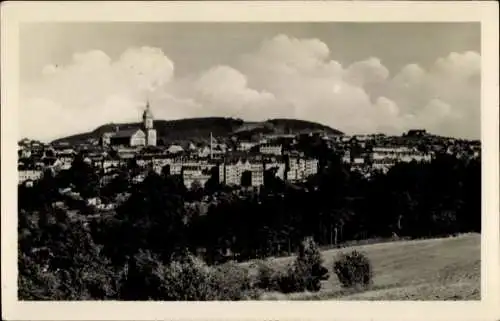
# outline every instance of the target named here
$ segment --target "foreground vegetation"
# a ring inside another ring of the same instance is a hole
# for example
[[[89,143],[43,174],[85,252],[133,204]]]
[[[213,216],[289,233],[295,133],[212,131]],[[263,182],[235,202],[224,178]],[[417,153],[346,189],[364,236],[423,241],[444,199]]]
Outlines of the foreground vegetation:
[[[275,300],[325,300],[330,299],[353,300],[480,300],[480,234],[466,234],[455,237],[409,241],[401,241],[323,251],[324,265],[330,268],[330,276],[328,280],[323,282],[320,292],[306,292],[286,294],[274,292],[263,293],[260,299]],[[373,283],[371,287],[362,291],[343,288],[331,269],[334,259],[339,252],[348,253],[354,249],[366,254],[373,266]],[[282,268],[292,261],[293,257],[270,259],[275,268]],[[255,266],[254,262],[244,263],[249,266]]]

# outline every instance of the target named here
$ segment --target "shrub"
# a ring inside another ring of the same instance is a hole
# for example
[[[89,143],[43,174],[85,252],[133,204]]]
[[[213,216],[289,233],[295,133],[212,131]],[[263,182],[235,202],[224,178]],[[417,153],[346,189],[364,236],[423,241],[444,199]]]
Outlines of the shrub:
[[[335,261],[334,264],[334,271],[343,287],[349,288],[352,287],[367,287],[372,284],[373,273],[371,263],[367,256],[357,251],[353,251],[347,254],[341,253]]]
[[[165,268],[160,262],[157,255],[154,254],[149,251],[140,251],[131,258],[125,266],[121,276],[120,285],[119,298],[122,300],[132,300],[136,301],[145,300],[157,300],[166,299],[163,295],[164,290],[163,285],[165,282]]]
[[[295,266],[294,264],[288,266],[284,272],[279,272],[276,277],[277,281],[276,282],[278,286],[279,291],[283,293],[302,292],[306,290],[305,281],[305,277],[304,273]]]
[[[146,300],[189,301],[228,300],[239,300],[256,298],[257,294],[253,289],[248,270],[232,262],[213,267],[209,267],[205,262],[189,253],[183,254],[174,258],[170,263],[165,265],[161,264],[157,258],[149,253],[140,253],[136,260],[134,270],[129,269],[129,274],[122,294],[128,294],[125,299]]]
[[[211,268],[210,282],[213,299],[218,300],[240,300],[252,298],[256,296],[249,273],[248,269],[238,265],[233,262],[228,262],[221,265],[217,266]]]
[[[191,255],[187,255],[186,257],[172,262],[163,269],[163,281],[161,285],[162,300],[175,300],[196,301],[213,300],[217,297],[212,280],[211,269],[201,260]]]
[[[257,288],[262,289],[268,291],[279,291],[279,285],[278,283],[280,275],[279,271],[271,266],[266,262],[259,262],[258,265],[256,285]]]
[[[294,274],[290,281],[294,281],[299,291],[309,290],[308,291],[316,292],[320,290],[321,286],[321,281],[329,278],[328,271],[323,265],[321,254],[317,245],[312,238],[307,238],[299,245],[299,252],[296,260],[294,266],[290,269],[288,274]]]
[[[281,272],[273,269],[268,266],[261,266],[259,273],[259,287],[271,291],[276,290],[284,293],[301,292],[306,291],[316,292],[320,290],[321,286],[321,281],[328,279],[328,270],[322,265],[323,261],[318,247],[311,238],[307,238],[300,245],[298,255],[294,263],[288,266],[285,271]]]

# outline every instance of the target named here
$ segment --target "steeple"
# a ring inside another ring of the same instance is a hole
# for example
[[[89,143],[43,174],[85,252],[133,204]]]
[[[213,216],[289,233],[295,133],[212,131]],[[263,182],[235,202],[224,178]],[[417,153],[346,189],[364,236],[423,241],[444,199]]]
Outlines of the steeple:
[[[149,99],[146,104],[146,107],[143,114],[143,119],[144,127],[147,131],[147,129],[152,129],[153,127],[153,117],[152,113],[150,109],[150,106]]]
[[[154,128],[153,117],[153,115],[150,109],[150,104],[148,99],[143,115],[143,125],[146,136],[146,145],[151,146],[156,146],[156,142],[157,138],[156,131]]]

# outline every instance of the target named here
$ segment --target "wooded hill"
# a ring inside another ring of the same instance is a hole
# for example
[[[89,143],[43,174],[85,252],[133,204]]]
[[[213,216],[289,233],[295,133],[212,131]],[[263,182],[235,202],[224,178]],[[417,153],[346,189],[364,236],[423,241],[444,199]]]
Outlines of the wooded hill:
[[[209,118],[195,118],[175,120],[158,120],[154,121],[154,126],[157,131],[158,139],[159,144],[166,144],[181,141],[188,141],[201,142],[208,141],[211,132],[214,137],[229,137],[234,135],[242,137],[246,137],[261,134],[267,134],[306,133],[322,131],[328,134],[339,135],[344,134],[338,130],[318,123],[294,119],[272,119],[260,122],[247,122],[240,119],[217,117],[211,117]],[[112,124],[103,125],[90,132],[69,136],[52,141],[56,143],[65,142],[73,144],[86,141],[90,139],[100,139],[102,135],[106,132],[114,131],[117,125],[120,130],[140,127],[142,123],[130,123]]]

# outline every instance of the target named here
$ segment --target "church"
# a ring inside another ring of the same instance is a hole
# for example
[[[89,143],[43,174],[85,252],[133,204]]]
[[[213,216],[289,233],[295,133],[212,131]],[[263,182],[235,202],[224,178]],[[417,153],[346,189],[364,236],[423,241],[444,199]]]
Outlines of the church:
[[[117,125],[114,132],[108,132],[103,134],[102,139],[102,144],[105,146],[128,146],[132,147],[143,146],[157,146],[157,136],[156,131],[154,128],[153,115],[150,109],[149,101],[148,101],[142,118],[143,122],[141,128],[128,128],[122,129]]]

